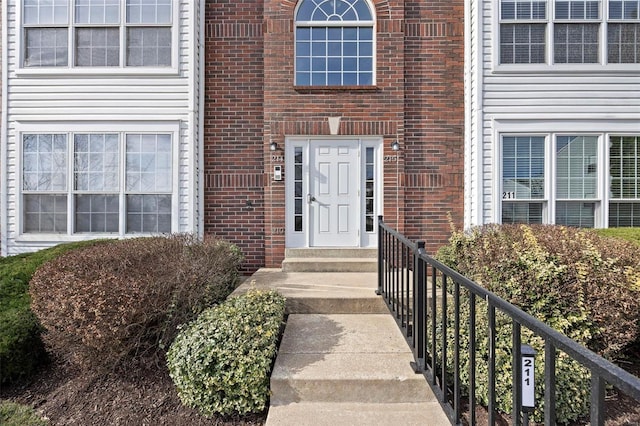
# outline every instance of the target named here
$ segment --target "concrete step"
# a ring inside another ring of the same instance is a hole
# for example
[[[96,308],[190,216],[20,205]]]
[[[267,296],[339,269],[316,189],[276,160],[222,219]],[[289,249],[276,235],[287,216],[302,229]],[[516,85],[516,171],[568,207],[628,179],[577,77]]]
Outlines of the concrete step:
[[[285,250],[285,259],[282,264],[282,270],[285,272],[377,272],[377,249],[365,248],[296,248]]]
[[[299,258],[285,258],[282,264],[282,270],[285,272],[377,272],[377,260],[374,258],[353,258],[321,257],[301,257]]]
[[[286,311],[290,314],[382,314],[388,314],[388,310],[382,298],[375,293],[377,282],[377,274],[368,272],[362,273],[300,273],[294,272],[288,273],[278,269],[263,268],[257,271],[236,290],[234,294],[242,293],[252,288],[267,290],[274,289],[280,292],[287,300]]]
[[[438,402],[380,404],[362,403],[293,403],[281,406],[272,406],[269,411],[265,426],[368,426],[372,425],[381,426],[422,426],[426,425],[435,426],[450,426],[450,423],[441,408]]]
[[[377,248],[289,248],[285,250],[285,258],[362,258],[377,259]]]
[[[414,373],[410,365],[413,360],[412,354],[391,315],[321,315],[290,315],[271,377],[271,406],[277,406],[300,402],[369,403],[391,404],[396,403],[423,403],[435,401],[435,397],[422,375]]]

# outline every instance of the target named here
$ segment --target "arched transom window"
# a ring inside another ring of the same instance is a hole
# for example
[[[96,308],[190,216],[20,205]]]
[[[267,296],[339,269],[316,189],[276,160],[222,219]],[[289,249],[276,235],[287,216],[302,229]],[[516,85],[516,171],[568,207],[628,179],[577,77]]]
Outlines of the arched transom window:
[[[374,61],[374,20],[371,8],[366,0],[301,0],[295,18],[296,34],[296,49],[295,82],[296,86],[366,86],[375,84]]]

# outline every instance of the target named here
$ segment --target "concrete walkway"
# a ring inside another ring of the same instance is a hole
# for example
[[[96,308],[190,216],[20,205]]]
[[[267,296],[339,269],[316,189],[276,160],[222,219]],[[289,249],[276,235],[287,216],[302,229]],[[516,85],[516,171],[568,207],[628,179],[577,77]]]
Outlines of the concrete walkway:
[[[375,292],[377,273],[283,272],[279,269],[260,269],[236,291],[243,292],[250,288],[276,289],[287,298],[288,321],[271,378],[271,403],[266,425],[325,425],[329,426],[356,425],[451,425],[423,376],[414,372],[410,366],[413,356],[398,327],[383,301]]]

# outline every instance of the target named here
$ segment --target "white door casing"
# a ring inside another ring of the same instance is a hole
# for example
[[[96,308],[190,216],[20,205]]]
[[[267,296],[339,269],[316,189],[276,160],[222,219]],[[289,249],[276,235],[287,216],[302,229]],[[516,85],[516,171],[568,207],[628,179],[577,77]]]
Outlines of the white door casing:
[[[382,137],[287,137],[285,143],[285,161],[286,247],[373,247],[377,242],[377,230],[375,219],[382,209]]]

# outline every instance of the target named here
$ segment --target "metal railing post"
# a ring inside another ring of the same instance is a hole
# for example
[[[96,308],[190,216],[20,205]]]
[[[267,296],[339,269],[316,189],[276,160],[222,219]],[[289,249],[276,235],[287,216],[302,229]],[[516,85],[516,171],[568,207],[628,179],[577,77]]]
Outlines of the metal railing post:
[[[377,296],[382,294],[384,274],[383,273],[384,252],[383,237],[383,216],[379,214],[378,219],[378,263],[377,267],[378,273],[378,287],[376,291]]]
[[[513,382],[512,389],[513,409],[512,413],[513,423],[514,426],[522,426],[521,415],[521,398],[522,396],[520,362],[521,354],[521,327],[519,323],[512,319],[512,378]]]
[[[414,277],[415,286],[414,293],[414,337],[413,339],[416,352],[416,359],[419,368],[423,371],[425,366],[424,339],[425,333],[426,278],[425,263],[420,256],[425,254],[425,241],[417,241],[414,257],[415,272]]]
[[[591,397],[590,420],[590,425],[595,426],[604,426],[605,410],[604,411],[605,392],[606,388],[605,381],[592,370],[591,385]]]
[[[554,345],[549,341],[545,341],[545,368],[544,372],[545,382],[544,408],[545,416],[545,424],[556,424],[556,408],[555,410],[556,402],[556,350]]]

